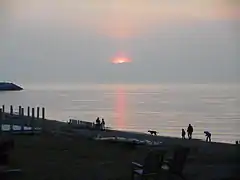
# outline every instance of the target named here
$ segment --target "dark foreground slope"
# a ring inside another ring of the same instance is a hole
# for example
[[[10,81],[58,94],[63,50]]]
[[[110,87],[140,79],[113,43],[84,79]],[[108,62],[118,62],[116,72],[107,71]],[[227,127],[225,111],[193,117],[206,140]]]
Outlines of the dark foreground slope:
[[[98,179],[125,180],[131,179],[131,162],[136,161],[140,163],[143,163],[144,158],[152,148],[143,146],[141,147],[134,147],[125,145],[120,143],[100,142],[81,136],[75,134],[69,135],[47,133],[43,133],[38,135],[16,135],[13,137],[15,141],[15,148],[11,155],[11,167],[16,168],[20,168],[24,171],[21,175],[11,176],[11,179],[25,180],[32,179],[38,180],[47,179],[55,180],[62,179],[68,179],[77,180],[81,179],[92,180]],[[238,146],[234,145],[226,144],[204,143],[204,145],[197,145],[201,143],[191,143],[190,141],[183,146],[187,146],[191,147],[191,152],[186,164],[184,171],[185,176],[190,180],[211,180],[215,179],[224,180],[238,178],[236,171],[239,163],[237,157]],[[173,148],[176,144],[171,142],[171,138],[168,143],[159,148],[165,148],[169,149],[169,155],[171,156]],[[180,145],[183,142],[179,140]]]
[[[151,150],[163,149],[167,150],[165,158],[173,157],[173,151],[176,146],[185,146],[190,148],[190,152],[184,170],[184,174],[188,180],[239,180],[240,162],[240,145],[217,143],[209,143],[198,140],[184,140],[176,138],[157,136],[152,136],[143,134],[126,132],[111,130],[105,131],[77,130],[66,123],[50,120],[41,120],[44,130],[41,134],[29,135],[16,135],[9,136],[14,139],[15,145],[14,149],[11,153],[10,166],[13,168],[22,168],[22,174],[12,174],[8,179],[15,180],[59,180],[63,179],[76,180],[131,180],[131,161],[143,163],[147,153]],[[112,136],[121,136],[135,138],[143,138],[162,141],[162,143],[159,147],[141,146],[133,146],[129,144],[104,141],[98,141],[92,138],[98,134],[103,137]],[[6,116],[6,121],[14,122],[10,116]],[[159,178],[165,180],[165,175],[163,171]],[[18,122],[24,121],[25,118],[17,118]],[[7,135],[3,133],[0,138],[6,138]],[[36,120],[34,124],[41,123]]]

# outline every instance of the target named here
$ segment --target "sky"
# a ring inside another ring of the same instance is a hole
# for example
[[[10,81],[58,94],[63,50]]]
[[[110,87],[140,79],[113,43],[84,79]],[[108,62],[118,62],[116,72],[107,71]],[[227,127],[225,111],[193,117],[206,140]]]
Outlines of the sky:
[[[159,83],[166,82],[179,83],[183,82],[198,83],[229,82],[240,82],[240,28],[240,4],[238,0],[120,0],[50,0],[0,0],[0,81],[29,82],[58,82],[101,83]],[[113,65],[112,61],[117,58],[126,58],[131,62]]]

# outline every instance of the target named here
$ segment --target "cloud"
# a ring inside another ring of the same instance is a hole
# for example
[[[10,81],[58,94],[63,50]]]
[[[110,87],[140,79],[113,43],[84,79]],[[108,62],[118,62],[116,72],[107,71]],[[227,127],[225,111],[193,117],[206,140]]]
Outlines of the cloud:
[[[117,38],[132,37],[147,31],[153,29],[157,26],[174,23],[204,21],[226,20],[239,18],[239,7],[237,1],[231,0],[184,0],[180,1],[170,0],[156,1],[134,0],[126,0],[116,1],[104,0],[100,1],[86,0],[81,1],[71,0],[63,0],[59,1],[55,0],[48,1],[48,0],[10,0],[5,2],[5,10],[7,14],[8,21],[20,26],[46,26],[50,27],[52,26],[91,31]]]

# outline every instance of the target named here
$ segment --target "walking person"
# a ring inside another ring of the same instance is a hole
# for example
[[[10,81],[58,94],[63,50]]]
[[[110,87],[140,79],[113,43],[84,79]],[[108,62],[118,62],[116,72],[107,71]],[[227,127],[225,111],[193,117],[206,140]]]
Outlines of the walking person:
[[[193,127],[190,123],[187,129],[188,137],[190,139],[192,139]]]
[[[185,138],[186,133],[184,129],[182,129],[182,139],[186,139]]]
[[[204,131],[206,138],[206,142],[211,142],[211,133],[208,131]]]

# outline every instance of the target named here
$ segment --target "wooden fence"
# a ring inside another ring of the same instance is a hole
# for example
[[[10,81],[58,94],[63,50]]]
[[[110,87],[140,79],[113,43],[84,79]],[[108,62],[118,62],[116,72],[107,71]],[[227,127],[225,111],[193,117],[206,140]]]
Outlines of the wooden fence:
[[[43,124],[43,120],[45,120],[45,108],[36,107],[36,108],[28,106],[27,108],[27,112],[26,113],[24,107],[20,106],[18,106],[17,111],[14,111],[14,108],[12,104],[9,108],[9,110],[7,113],[6,108],[4,104],[0,109],[0,133],[5,132],[13,133],[20,132],[33,132],[38,131],[42,128]],[[4,127],[9,127],[7,131]],[[18,130],[14,130],[17,128],[18,126]]]

